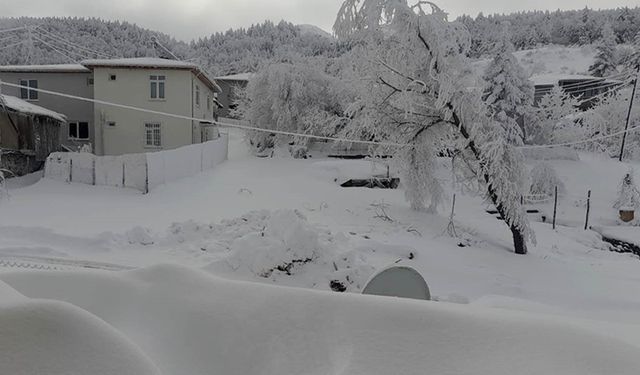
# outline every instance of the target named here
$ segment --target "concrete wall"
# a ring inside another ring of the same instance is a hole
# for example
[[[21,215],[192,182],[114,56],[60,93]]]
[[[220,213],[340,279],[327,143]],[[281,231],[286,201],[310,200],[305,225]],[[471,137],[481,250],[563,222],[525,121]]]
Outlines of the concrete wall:
[[[88,153],[53,153],[47,158],[45,168],[45,177],[59,181],[108,186],[133,188],[145,192],[165,183],[196,175],[203,171],[212,169],[227,159],[228,149],[228,136],[223,135],[217,139],[213,141],[186,146],[171,150],[164,151],[113,156],[98,156]]]
[[[213,111],[207,111],[206,101],[207,95],[213,96],[212,92],[188,70],[162,69],[133,69],[109,67],[95,67],[94,72],[95,88],[94,93],[95,99],[157,111],[210,120],[213,118]],[[165,150],[200,142],[200,122],[185,120],[99,104],[95,104],[94,117],[96,140],[96,155],[117,155]],[[152,147],[145,144],[145,123],[161,123],[162,147]],[[166,77],[164,99],[150,99],[149,75],[162,75]],[[200,88],[201,102],[199,107],[195,103],[195,88],[197,84]],[[110,80],[110,75],[116,75],[116,80]],[[109,124],[115,122],[115,127]]]
[[[54,91],[87,98],[93,98],[93,86],[89,84],[89,80],[92,76],[92,72],[0,72],[0,80],[10,83],[20,84],[20,80],[38,80],[38,88],[41,89]],[[35,104],[67,116],[67,123],[74,122],[89,122],[89,140],[69,140],[69,133],[68,124],[63,124],[60,130],[60,144],[73,148],[77,148],[87,143],[93,144],[95,139],[94,126],[93,103],[85,102],[47,94],[39,93],[38,101],[28,101]],[[20,88],[3,86],[1,91],[5,94],[21,98]]]

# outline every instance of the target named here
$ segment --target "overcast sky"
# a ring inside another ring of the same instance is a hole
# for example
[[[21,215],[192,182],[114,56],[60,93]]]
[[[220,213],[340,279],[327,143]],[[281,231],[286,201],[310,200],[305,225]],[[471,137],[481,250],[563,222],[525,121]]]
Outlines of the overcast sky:
[[[112,20],[125,20],[147,28],[164,32],[183,40],[188,40],[231,28],[245,27],[269,19],[277,22],[283,19],[298,24],[313,24],[330,32],[337,12],[343,0],[106,0],[0,0],[1,16],[73,16],[96,17]],[[639,5],[638,0],[453,0],[435,1],[440,6],[451,14],[452,18],[462,14],[476,15],[481,11],[487,14],[509,12],[522,10],[569,9],[579,9],[586,5],[595,9]]]

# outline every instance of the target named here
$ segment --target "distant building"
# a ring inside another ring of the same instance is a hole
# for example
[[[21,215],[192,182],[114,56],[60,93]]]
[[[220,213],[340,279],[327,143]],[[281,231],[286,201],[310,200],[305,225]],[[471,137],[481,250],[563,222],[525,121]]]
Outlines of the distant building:
[[[235,103],[238,98],[237,91],[246,88],[249,81],[256,74],[252,73],[241,73],[232,75],[217,77],[215,79],[220,86],[222,91],[218,98],[221,107],[218,113],[219,117],[224,118],[235,118],[229,113],[238,106]]]
[[[93,72],[83,65],[75,64],[61,64],[57,65],[5,66],[0,66],[0,80],[10,83],[24,86],[21,88],[2,86],[2,92],[19,98],[30,103],[64,114],[68,121],[62,124],[60,131],[60,144],[70,150],[76,150],[87,144],[93,144],[95,137],[94,127],[93,104],[91,103],[38,92],[29,88],[39,88],[87,98],[93,98]]]
[[[66,119],[63,115],[10,95],[0,95],[0,168],[6,169],[17,175],[22,175],[33,172],[41,168],[48,155],[52,152],[58,151],[60,147],[60,130],[66,123]]]
[[[222,90],[198,65],[186,62],[156,58],[123,58],[119,59],[87,60],[79,64],[44,65],[36,66],[0,66],[0,80],[23,86],[19,88],[3,86],[5,92],[22,98],[31,103],[37,103],[67,116],[68,122],[63,125],[60,141],[67,150],[76,150],[89,143],[96,155],[117,155],[175,148],[190,144],[203,142],[217,137],[217,128],[213,124],[214,112],[219,107],[216,98]],[[166,116],[103,104],[77,100],[39,92],[31,89],[43,89],[101,101],[125,105],[197,119],[192,120]]]
[[[553,87],[557,86],[563,89],[567,93],[581,100],[580,109],[585,110],[592,107],[598,97],[619,87],[623,82],[606,78],[583,75],[549,74],[531,76],[530,80],[535,84],[534,104],[537,105],[544,96],[550,92]]]

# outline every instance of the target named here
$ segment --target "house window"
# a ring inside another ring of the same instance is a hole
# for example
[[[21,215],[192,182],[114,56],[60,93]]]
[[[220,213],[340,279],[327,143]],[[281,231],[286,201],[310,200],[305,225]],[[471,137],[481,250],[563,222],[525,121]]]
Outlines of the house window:
[[[32,89],[38,89],[38,80],[20,80],[20,86],[22,86],[21,91],[21,99],[26,100],[38,100],[38,91]]]
[[[145,145],[148,147],[161,147],[161,125],[158,123],[145,123]]]
[[[199,85],[196,85],[195,90],[195,102],[198,107],[200,104],[200,90]]]
[[[80,140],[89,140],[89,126],[88,122],[71,122],[68,124],[69,128],[69,139]]]
[[[117,77],[115,74],[110,74],[109,77],[109,81],[116,81]]]
[[[166,77],[163,75],[150,75],[150,99],[165,99],[165,83]]]

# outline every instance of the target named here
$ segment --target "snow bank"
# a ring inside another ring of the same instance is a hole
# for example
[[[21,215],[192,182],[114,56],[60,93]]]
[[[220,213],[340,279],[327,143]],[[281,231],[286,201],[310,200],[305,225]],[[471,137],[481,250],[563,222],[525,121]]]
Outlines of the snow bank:
[[[85,374],[99,375],[148,374],[159,374],[158,370],[146,356],[129,340],[103,321],[76,306],[64,302],[44,300],[34,300],[26,298],[4,283],[0,281],[0,354],[0,373],[5,374],[33,375],[42,374],[52,375]]]
[[[63,300],[91,312],[126,335],[144,351],[164,374],[279,374],[490,374],[494,375],[529,374],[585,375],[610,373],[619,375],[636,374],[640,364],[640,350],[613,338],[587,333],[576,323],[558,318],[543,317],[497,309],[369,296],[321,292],[223,280],[195,270],[174,266],[158,266],[146,269],[119,273],[21,273],[0,275],[10,285],[27,296]],[[92,347],[82,344],[77,353],[84,354]],[[66,346],[57,341],[57,351]],[[70,346],[81,340],[71,340]],[[76,360],[87,358],[79,354]],[[101,354],[107,358],[111,352]]]
[[[194,255],[206,254],[214,258],[204,269],[215,274],[237,279],[328,290],[339,285],[346,291],[360,292],[365,283],[378,268],[386,266],[401,258],[408,259],[411,250],[406,248],[402,251],[379,244],[370,241],[371,248],[366,249],[356,241],[350,241],[343,233],[334,233],[309,223],[303,214],[298,210],[252,211],[233,220],[224,220],[219,224],[206,225],[194,222],[177,223],[172,225],[165,237],[146,239],[159,247],[176,248]]]
[[[133,188],[142,191],[147,191],[167,182],[175,181],[187,177],[193,176],[205,170],[211,169],[226,160],[228,149],[228,138],[223,134],[220,138],[208,142],[181,147],[176,149],[142,154],[129,154],[117,156],[98,156],[88,153],[52,153],[47,159],[45,167],[45,177],[59,181],[83,183],[83,184]]]

